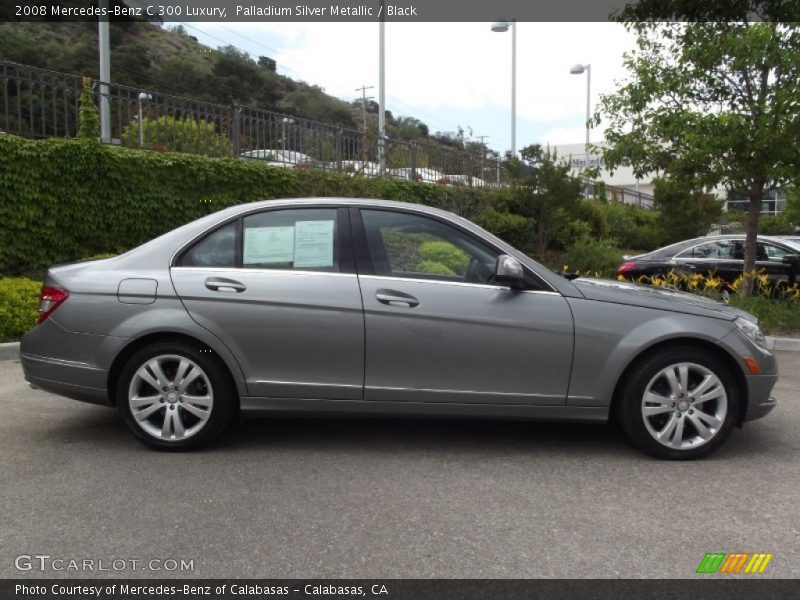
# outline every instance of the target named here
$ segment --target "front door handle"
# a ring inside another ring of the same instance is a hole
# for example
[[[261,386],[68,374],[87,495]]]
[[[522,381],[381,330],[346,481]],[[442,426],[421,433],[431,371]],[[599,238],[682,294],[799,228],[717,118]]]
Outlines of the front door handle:
[[[376,293],[376,299],[380,302],[392,306],[396,306],[400,305],[412,308],[418,306],[420,303],[418,299],[408,294],[394,290],[384,289],[379,289]]]
[[[231,279],[216,277],[212,277],[205,280],[205,287],[210,290],[216,292],[239,293],[243,292],[247,289],[245,285],[237,281]]]

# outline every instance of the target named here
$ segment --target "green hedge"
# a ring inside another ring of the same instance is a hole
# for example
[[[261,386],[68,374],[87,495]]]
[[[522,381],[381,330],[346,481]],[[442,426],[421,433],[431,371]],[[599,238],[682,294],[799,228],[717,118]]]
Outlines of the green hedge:
[[[38,317],[38,301],[41,283],[24,278],[0,278],[0,342],[16,341],[27,331],[33,328]]]
[[[260,162],[138,150],[104,145],[92,140],[47,139],[31,140],[0,134],[0,269],[4,275],[39,274],[51,264],[72,261],[85,256],[123,251],[187,222],[235,203],[274,198],[315,196],[366,197],[400,200],[443,208],[471,218],[491,204],[497,193],[490,190],[441,186],[406,181],[370,179],[320,171],[270,167]]]

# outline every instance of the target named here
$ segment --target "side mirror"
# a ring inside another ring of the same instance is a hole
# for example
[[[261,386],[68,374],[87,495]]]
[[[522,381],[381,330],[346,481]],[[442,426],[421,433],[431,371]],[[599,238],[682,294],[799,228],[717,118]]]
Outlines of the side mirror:
[[[496,263],[493,278],[496,283],[503,285],[507,285],[513,289],[523,289],[525,284],[524,269],[521,263],[516,258],[505,254],[498,257]]]
[[[782,262],[789,265],[790,267],[797,268],[800,266],[800,255],[796,254],[790,254],[782,257]]]

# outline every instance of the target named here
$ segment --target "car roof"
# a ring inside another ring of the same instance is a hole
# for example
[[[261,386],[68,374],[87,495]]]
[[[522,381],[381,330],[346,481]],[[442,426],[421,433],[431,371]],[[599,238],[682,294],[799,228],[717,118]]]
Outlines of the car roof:
[[[304,206],[308,205],[321,206],[353,206],[410,209],[452,219],[455,215],[449,212],[421,204],[390,200],[358,198],[328,197],[311,197],[309,198],[291,198],[263,200],[235,205],[213,214],[220,216],[224,213],[229,216],[257,211],[263,208],[283,206]]]

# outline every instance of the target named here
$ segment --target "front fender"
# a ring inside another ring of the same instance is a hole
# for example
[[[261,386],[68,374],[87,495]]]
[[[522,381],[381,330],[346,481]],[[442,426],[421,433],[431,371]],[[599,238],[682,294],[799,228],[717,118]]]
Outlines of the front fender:
[[[568,299],[573,311],[575,326],[575,351],[567,404],[573,406],[610,406],[619,379],[633,360],[652,347],[671,340],[692,339],[714,344],[741,362],[734,350],[722,340],[736,327],[732,321],[676,312],[581,299]]]

